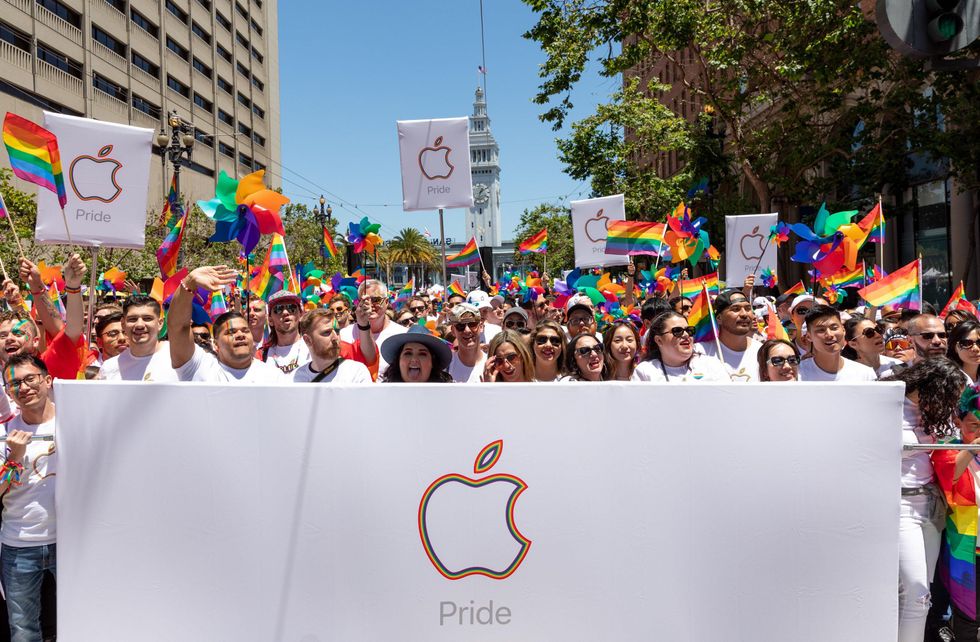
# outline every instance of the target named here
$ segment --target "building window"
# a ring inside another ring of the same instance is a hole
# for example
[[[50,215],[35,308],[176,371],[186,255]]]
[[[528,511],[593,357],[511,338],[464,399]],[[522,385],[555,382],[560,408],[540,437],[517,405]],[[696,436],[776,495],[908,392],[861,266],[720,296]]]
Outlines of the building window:
[[[264,170],[266,169],[266,165],[257,161],[253,161],[253,169],[257,171],[260,170]]]
[[[58,17],[81,30],[81,14],[67,6],[57,0],[36,0],[38,5],[54,14]]]
[[[259,91],[264,91],[264,83],[260,80],[257,77],[253,76],[251,81],[254,87],[255,86]]]
[[[248,20],[248,13],[246,9],[242,5],[236,1],[235,3],[235,7],[240,16]]]
[[[92,39],[102,44],[117,55],[125,59],[127,56],[127,46],[123,43],[118,41],[99,27],[93,23],[92,26]]]
[[[82,79],[82,65],[77,62],[39,42],[37,43],[37,58],[79,79]]]
[[[31,50],[30,36],[29,36],[10,26],[0,22],[0,40],[8,43],[20,49],[29,53]]]
[[[211,36],[203,27],[196,22],[192,22],[191,29],[192,27],[192,31],[196,36],[207,44],[210,45],[212,41]]]
[[[194,69],[199,73],[209,79],[211,79],[213,75],[212,70],[209,66],[205,65],[202,61],[195,57],[194,56],[192,64]]]
[[[186,98],[190,98],[190,92],[189,87],[177,79],[170,75],[167,75],[167,84],[170,89]]]
[[[251,107],[251,103],[250,99],[240,92],[238,92],[237,95],[238,102],[247,107]]]
[[[230,158],[234,158],[235,153],[234,148],[222,142],[219,142],[219,152],[224,155]]]
[[[93,87],[114,98],[122,102],[127,102],[128,98],[126,89],[98,74],[93,73]]]
[[[219,11],[215,11],[215,18],[217,23],[230,32],[232,28],[231,22]]]
[[[231,63],[233,58],[231,53],[226,50],[221,44],[216,44],[216,51],[218,55],[229,63]]]
[[[126,10],[126,5],[125,0],[105,0],[107,4],[108,4],[114,8],[125,16]]]
[[[233,127],[234,127],[235,123],[234,117],[230,114],[219,108],[218,113],[218,117],[220,121]]]
[[[195,91],[193,99],[195,105],[201,108],[209,113],[213,113],[213,103],[209,101]]]
[[[250,70],[241,63],[242,62],[237,62],[236,65],[237,70],[240,74],[246,78],[251,78]]]
[[[219,75],[217,78],[217,84],[218,88],[224,91],[230,95],[234,94],[233,93],[233,88],[232,84],[227,81]]]
[[[185,61],[189,59],[189,51],[172,38],[168,36],[166,40],[166,45],[168,49],[169,49]]]
[[[135,10],[130,8],[130,16],[133,23],[140,28],[149,34],[155,39],[159,37],[159,30],[157,26],[144,16]]]
[[[149,74],[155,78],[159,78],[159,67],[151,62],[147,59],[134,51],[131,51],[131,60],[133,65],[138,68]]]
[[[238,158],[240,164],[245,167],[251,169],[253,164],[252,158],[243,153],[240,152]]]
[[[198,4],[200,5],[209,11],[210,11],[212,7],[211,2],[210,0],[197,0]]]
[[[248,39],[239,32],[237,31],[235,32],[236,38],[236,42],[247,50],[249,49],[249,43]]]
[[[201,174],[205,175],[209,177],[214,177],[214,171],[211,169],[196,162],[190,161],[187,166],[192,170]]]
[[[266,143],[266,139],[262,136],[257,133],[253,133],[252,138],[257,144],[264,147]]]
[[[239,122],[238,127],[238,131],[243,134],[250,137],[252,133],[252,131],[248,126],[243,123]]]
[[[264,119],[265,117],[265,110],[261,108],[257,105],[253,103],[252,108],[253,113],[259,117],[259,118]]]
[[[194,133],[195,140],[208,147],[213,149],[213,142],[214,137],[206,133],[199,129],[195,128]]]
[[[264,63],[264,56],[253,46],[251,46],[251,56],[260,63]]]
[[[177,6],[173,0],[166,0],[165,5],[167,10],[179,20],[186,25],[188,22],[188,15],[181,7]]]
[[[135,94],[132,95],[132,106],[136,109],[150,116],[155,119],[160,119],[160,108],[146,100]]]
[[[263,36],[263,30],[261,26],[256,22],[253,17],[250,21],[252,28],[259,36]]]

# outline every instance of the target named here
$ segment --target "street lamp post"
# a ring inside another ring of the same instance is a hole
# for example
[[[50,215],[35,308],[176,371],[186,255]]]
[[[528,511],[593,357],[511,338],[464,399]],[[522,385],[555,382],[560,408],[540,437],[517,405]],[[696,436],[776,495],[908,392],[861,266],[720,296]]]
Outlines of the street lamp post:
[[[182,166],[190,164],[195,140],[192,124],[185,122],[178,114],[175,109],[169,113],[167,124],[171,127],[169,137],[163,126],[155,141],[160,154],[165,160],[169,160],[173,168],[174,184],[177,200],[182,210],[184,206],[181,201],[180,184],[180,171]],[[182,264],[183,247],[180,248],[178,258],[178,265]]]
[[[332,208],[329,204],[325,206],[326,202],[325,198],[322,194],[319,199],[319,210],[314,206],[315,217],[317,222],[321,228],[321,239],[320,237],[321,256],[324,260],[324,267],[326,267],[326,252],[325,237],[327,226],[332,220]]]

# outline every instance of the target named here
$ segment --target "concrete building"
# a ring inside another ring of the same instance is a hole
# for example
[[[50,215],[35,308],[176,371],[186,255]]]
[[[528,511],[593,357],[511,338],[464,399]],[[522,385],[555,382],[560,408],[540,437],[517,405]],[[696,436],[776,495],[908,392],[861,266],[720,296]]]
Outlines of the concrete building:
[[[195,141],[191,165],[181,170],[181,192],[187,200],[213,197],[215,180],[222,169],[234,177],[269,166],[271,185],[280,173],[280,134],[277,0],[0,0],[0,112],[10,111],[43,124],[42,109],[160,130],[172,110],[192,126]],[[161,161],[151,163],[150,204],[162,203],[173,170]]]
[[[467,211],[465,217],[465,235],[467,240],[475,236],[478,247],[498,247],[501,243],[500,181],[499,148],[490,128],[490,122],[483,90],[479,86],[476,90],[472,114],[469,119],[470,123],[469,137],[471,156],[471,171],[473,186],[474,206]]]

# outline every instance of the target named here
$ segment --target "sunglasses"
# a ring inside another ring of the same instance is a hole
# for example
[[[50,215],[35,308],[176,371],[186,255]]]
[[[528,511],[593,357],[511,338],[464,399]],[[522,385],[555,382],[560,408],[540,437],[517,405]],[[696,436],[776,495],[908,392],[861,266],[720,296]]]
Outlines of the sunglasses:
[[[537,336],[535,339],[535,345],[539,346],[543,346],[549,344],[554,347],[560,347],[563,343],[561,338],[554,336]]]
[[[504,327],[508,329],[522,329],[526,327],[526,323],[522,319],[517,321],[509,321],[505,322]]]
[[[379,296],[366,296],[362,299],[374,305],[380,305],[388,301],[387,297]]]
[[[663,335],[669,334],[676,338],[682,337],[685,333],[692,337],[695,335],[696,330],[694,326],[688,326],[686,327],[675,327],[666,332],[660,333],[660,336],[665,336]]]
[[[398,324],[403,326],[405,327],[409,327],[415,323],[414,319],[410,317],[397,322]]]
[[[287,312],[294,313],[299,310],[299,306],[295,304],[289,303],[291,304],[280,304],[273,306],[272,312],[275,314],[281,314]]]
[[[417,306],[415,307],[410,307],[409,310],[413,313],[418,314],[425,311],[425,306]]]
[[[768,363],[776,367],[781,367],[787,363],[792,366],[798,366],[800,362],[800,358],[796,356],[782,357],[772,357],[768,359]]]
[[[458,332],[462,332],[468,328],[471,332],[475,332],[478,328],[481,322],[482,321],[473,321],[469,322],[459,322],[453,324],[454,329]]]
[[[601,355],[603,351],[602,346],[598,344],[591,346],[584,346],[576,348],[575,353],[579,357],[586,357],[594,353],[594,354]]]
[[[800,306],[793,311],[793,314],[801,316],[806,316],[809,312],[811,308]]]
[[[881,336],[881,331],[876,327],[868,327],[863,330],[861,334],[865,338],[870,339],[877,335]]]
[[[499,355],[495,358],[500,362],[506,362],[512,365],[521,357],[518,353],[514,352],[506,355]]]
[[[906,350],[910,348],[911,344],[909,340],[905,339],[891,339],[885,342],[885,348],[889,350]]]
[[[919,332],[921,333],[916,333],[910,336],[920,336],[927,341],[931,341],[935,336],[942,340],[946,340],[948,335],[947,332]]]
[[[971,349],[978,345],[980,345],[980,341],[972,339],[962,339],[957,341],[958,348],[966,350],[967,349]]]

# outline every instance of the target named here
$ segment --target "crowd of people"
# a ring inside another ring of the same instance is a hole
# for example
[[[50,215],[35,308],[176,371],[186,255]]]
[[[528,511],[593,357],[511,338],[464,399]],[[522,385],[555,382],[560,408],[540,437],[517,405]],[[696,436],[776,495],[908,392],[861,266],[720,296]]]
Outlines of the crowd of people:
[[[722,382],[904,382],[906,392],[902,432],[906,443],[980,442],[980,320],[957,309],[941,319],[929,304],[918,310],[859,307],[843,310],[812,294],[756,296],[751,276],[743,288],[722,289],[712,301],[718,336],[703,342],[688,319],[693,303],[684,297],[651,296],[639,301],[630,286],[617,315],[611,315],[584,293],[559,297],[550,290],[516,293],[475,290],[465,295],[435,288],[395,300],[384,282],[368,278],[359,283],[355,299],[340,292],[316,305],[285,289],[265,299],[231,299],[231,309],[205,324],[193,313],[196,293],[231,288],[239,272],[226,266],[202,266],[187,273],[168,302],[135,292],[91,309],[91,334],[85,333],[84,262],[76,254],[63,266],[63,311],[48,297],[37,266],[21,258],[17,282],[8,279],[1,285],[8,310],[0,315],[4,395],[0,395],[0,414],[5,422],[7,455],[0,472],[3,512],[0,524],[0,571],[12,641],[33,642],[53,637],[53,592],[56,561],[55,471],[57,464],[53,379],[89,378],[107,381],[338,384],[448,383],[467,384],[604,381],[681,383]],[[976,488],[980,483],[980,460],[969,451],[905,451],[902,469],[900,542],[899,641],[923,641],[929,620],[952,604],[950,624],[959,639],[977,639],[977,592],[964,596],[962,585],[976,586]],[[973,509],[973,538],[967,546],[946,527],[947,507],[971,501]],[[765,320],[776,317],[788,338],[771,338]],[[937,564],[944,569],[944,583],[933,582]]]

